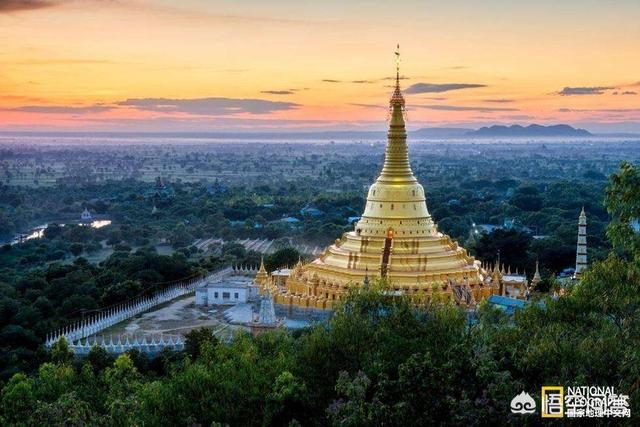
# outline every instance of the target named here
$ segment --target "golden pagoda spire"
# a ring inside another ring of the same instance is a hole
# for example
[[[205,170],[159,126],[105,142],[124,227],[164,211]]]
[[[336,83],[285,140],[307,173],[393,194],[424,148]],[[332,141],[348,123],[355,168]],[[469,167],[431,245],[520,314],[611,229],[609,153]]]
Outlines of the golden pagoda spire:
[[[261,261],[259,269],[255,277],[255,283],[262,287],[266,285],[268,281],[268,273],[266,270],[264,263],[264,257],[261,257]]]
[[[405,101],[400,88],[400,79],[399,75],[400,59],[399,44],[396,51],[396,82],[394,91],[390,99],[389,105],[390,111],[390,123],[388,133],[388,140],[385,152],[385,160],[382,171],[377,181],[381,182],[399,184],[416,183],[417,181],[412,172],[409,162],[407,145],[406,141],[407,137],[404,118]]]
[[[534,275],[532,279],[532,283],[535,287],[541,280],[541,276],[539,270],[539,263],[537,259],[536,262],[536,266]]]

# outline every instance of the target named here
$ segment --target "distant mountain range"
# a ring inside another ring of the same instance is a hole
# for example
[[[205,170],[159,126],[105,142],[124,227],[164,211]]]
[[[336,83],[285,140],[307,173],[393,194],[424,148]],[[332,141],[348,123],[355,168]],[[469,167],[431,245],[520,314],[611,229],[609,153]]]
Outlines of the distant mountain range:
[[[534,124],[525,127],[517,125],[508,126],[496,125],[488,127],[483,127],[477,130],[466,133],[465,136],[476,137],[581,137],[594,136],[589,131],[582,129],[574,128],[571,126],[564,124],[545,126]]]

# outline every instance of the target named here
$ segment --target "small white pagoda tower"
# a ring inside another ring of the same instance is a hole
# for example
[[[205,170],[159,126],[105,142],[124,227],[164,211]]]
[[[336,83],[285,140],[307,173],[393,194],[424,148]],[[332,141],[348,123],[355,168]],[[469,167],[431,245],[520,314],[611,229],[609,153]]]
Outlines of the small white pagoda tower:
[[[578,229],[577,247],[576,258],[576,265],[574,278],[579,280],[583,272],[587,267],[587,242],[586,227],[587,223],[585,211],[583,207],[579,216]]]
[[[278,319],[276,316],[274,302],[268,287],[265,287],[265,289],[261,299],[259,312],[249,325],[251,329],[252,334],[256,336],[269,330],[272,330],[283,325],[283,319]]]

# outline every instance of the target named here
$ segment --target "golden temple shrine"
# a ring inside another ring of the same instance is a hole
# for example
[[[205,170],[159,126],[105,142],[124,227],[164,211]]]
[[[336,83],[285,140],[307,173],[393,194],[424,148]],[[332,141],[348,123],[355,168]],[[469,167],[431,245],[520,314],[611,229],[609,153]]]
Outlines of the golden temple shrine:
[[[379,176],[369,189],[364,212],[352,231],[346,232],[313,261],[306,264],[300,262],[291,270],[283,286],[270,279],[263,265],[255,279],[258,286],[270,288],[276,303],[306,308],[329,309],[345,294],[349,286],[364,286],[374,279],[383,278],[391,291],[407,293],[419,303],[429,301],[435,294],[463,305],[473,305],[492,294],[505,294],[507,286],[500,281],[504,274],[497,265],[490,272],[447,235],[439,232],[427,208],[425,190],[415,177],[410,166],[404,117],[405,101],[401,91],[398,65],[394,92],[390,100],[390,121],[384,163]],[[514,282],[511,289],[523,287]],[[523,286],[528,287],[525,275]],[[524,295],[525,289],[517,293]]]

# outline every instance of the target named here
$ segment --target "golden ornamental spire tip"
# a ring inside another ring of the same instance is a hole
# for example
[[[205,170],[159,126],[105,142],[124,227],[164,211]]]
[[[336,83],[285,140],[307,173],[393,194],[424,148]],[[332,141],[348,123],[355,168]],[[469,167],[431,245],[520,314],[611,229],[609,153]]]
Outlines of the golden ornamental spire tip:
[[[397,48],[395,53],[396,57],[396,87],[400,88],[399,87],[399,79],[400,59],[400,51],[399,44],[397,44]]]
[[[405,102],[400,89],[399,75],[400,63],[400,58],[399,43],[395,52],[396,60],[396,80],[395,89],[392,95],[390,102],[390,108],[393,109],[394,105],[399,106],[404,110]]]

